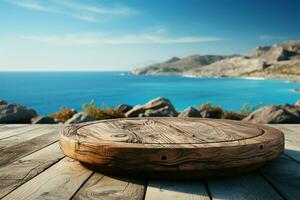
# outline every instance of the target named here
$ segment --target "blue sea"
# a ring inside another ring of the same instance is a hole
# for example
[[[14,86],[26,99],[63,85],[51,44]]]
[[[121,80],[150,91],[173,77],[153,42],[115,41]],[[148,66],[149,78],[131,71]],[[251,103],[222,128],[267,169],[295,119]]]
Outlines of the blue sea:
[[[259,80],[236,78],[196,78],[176,76],[135,76],[122,72],[2,72],[0,75],[0,99],[4,99],[11,103],[20,103],[35,109],[40,115],[49,114],[57,111],[62,107],[74,108],[80,110],[83,103],[87,103],[94,100],[98,106],[112,107],[122,103],[126,103],[132,105],[143,104],[152,99],[161,96],[170,99],[174,105],[178,110],[182,110],[188,106],[193,106],[197,107],[201,104],[208,102],[228,110],[239,111],[246,102],[252,106],[261,106],[271,104],[293,103],[300,98],[300,94],[292,91],[293,88],[300,88],[300,83],[290,83],[286,80],[275,79]]]

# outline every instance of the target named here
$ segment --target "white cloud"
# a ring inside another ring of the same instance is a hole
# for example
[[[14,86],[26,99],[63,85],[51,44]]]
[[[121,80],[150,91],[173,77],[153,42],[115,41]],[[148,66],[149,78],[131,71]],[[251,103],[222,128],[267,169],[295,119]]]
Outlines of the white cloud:
[[[72,17],[76,19],[77,19],[89,22],[95,22],[99,21],[97,18],[97,17],[90,15],[69,15]]]
[[[99,14],[119,15],[130,15],[137,14],[138,12],[132,9],[130,9],[126,7],[121,7],[109,8],[101,6],[76,3],[68,1],[56,1],[58,2],[56,3],[69,8],[78,10],[88,12]]]
[[[171,44],[190,43],[211,42],[224,40],[220,37],[208,36],[196,36],[174,37],[164,36],[153,34],[154,35],[149,34],[135,35],[134,34],[130,35],[116,37],[112,37],[105,35],[101,33],[89,33],[85,34],[73,34],[57,36],[21,36],[22,39],[52,44],[63,45],[82,45],[105,44]]]
[[[51,12],[55,12],[55,10],[51,9],[51,8],[44,5],[37,1],[22,1],[16,0],[12,0],[10,1],[6,1],[16,6],[27,9],[38,11]]]
[[[275,40],[286,39],[286,37],[275,35],[260,35],[259,38],[261,40]]]
[[[106,7],[98,5],[94,5],[86,3],[75,3],[70,1],[66,1],[60,0],[61,1],[53,0],[49,1],[35,0],[5,0],[6,2],[21,8],[42,12],[54,13],[63,15],[71,17],[77,19],[90,22],[96,22],[105,17],[109,16],[113,16],[134,15],[140,13],[133,9],[126,7]]]

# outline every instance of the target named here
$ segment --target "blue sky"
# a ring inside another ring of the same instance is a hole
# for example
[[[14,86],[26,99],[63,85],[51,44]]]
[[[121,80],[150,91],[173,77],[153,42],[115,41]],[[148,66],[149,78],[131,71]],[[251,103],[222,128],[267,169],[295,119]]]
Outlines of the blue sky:
[[[300,0],[118,0],[87,0],[83,1],[67,0],[0,0],[0,71],[47,71],[52,70],[56,71],[81,70],[126,70],[166,60],[173,56],[182,57],[193,54],[227,54],[244,53],[260,45],[268,45],[287,40],[300,39]]]

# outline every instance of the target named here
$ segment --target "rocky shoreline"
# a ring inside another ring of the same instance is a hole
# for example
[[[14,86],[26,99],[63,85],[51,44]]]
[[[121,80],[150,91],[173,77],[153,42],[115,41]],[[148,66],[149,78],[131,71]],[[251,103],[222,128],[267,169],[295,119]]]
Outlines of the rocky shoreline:
[[[296,88],[292,90],[295,92],[300,92],[300,88]]]
[[[137,75],[177,75],[199,77],[253,77],[276,78],[283,78],[298,82],[300,81],[300,40],[296,40],[294,41],[288,41],[270,46],[260,46],[246,54],[242,55],[231,55],[227,56],[217,55],[193,55],[182,58],[174,57],[164,62],[155,64],[149,66],[137,68],[132,70],[132,74]]]
[[[118,118],[143,117],[189,117],[226,119],[237,120],[241,120],[246,122],[266,124],[279,123],[300,123],[300,99],[293,105],[288,104],[280,105],[273,105],[267,106],[251,111],[248,108],[240,112],[223,111],[221,107],[212,105],[207,103],[202,105],[198,108],[188,107],[182,112],[177,111],[169,99],[158,97],[142,105],[131,106],[123,103],[115,108],[102,109],[95,106],[93,100],[91,103],[83,105],[83,110],[78,113],[75,109],[65,108],[55,113],[45,116],[38,116],[36,111],[19,104],[15,104],[9,103],[4,100],[0,100],[0,123],[4,124],[19,123],[46,124],[53,124],[58,123],[69,124],[73,124],[97,120]]]

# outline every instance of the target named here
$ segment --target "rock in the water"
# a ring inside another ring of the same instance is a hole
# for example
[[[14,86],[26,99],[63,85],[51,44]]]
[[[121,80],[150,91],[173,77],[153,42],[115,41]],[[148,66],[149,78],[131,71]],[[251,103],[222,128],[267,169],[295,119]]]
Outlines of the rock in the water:
[[[245,121],[255,123],[267,124],[278,123],[300,123],[300,107],[286,104],[287,105],[282,105],[274,106],[276,105],[266,106],[255,111],[245,118],[242,120]]]
[[[128,117],[176,117],[178,114],[171,102],[167,99],[160,97],[157,98],[150,101],[144,105],[138,105],[133,108],[126,113],[125,116]]]
[[[300,107],[300,98],[295,104],[295,105]]]
[[[93,121],[95,119],[91,116],[87,115],[83,112],[79,112],[75,114],[72,116],[73,117],[69,119],[64,123],[69,124],[75,124],[85,122]]]
[[[187,107],[184,111],[179,114],[178,117],[201,117],[200,112],[200,111],[192,107]]]
[[[56,123],[53,118],[46,116],[39,116],[32,118],[31,121],[32,124],[52,124]]]
[[[129,105],[125,104],[121,104],[117,106],[116,109],[117,110],[123,113],[125,113],[132,109],[133,107]]]
[[[0,99],[0,105],[7,105],[8,104],[7,101]]]
[[[31,118],[36,117],[37,114],[36,113],[33,109],[30,109],[24,106],[17,104],[3,104],[5,105],[0,105],[0,123],[31,123]]]

